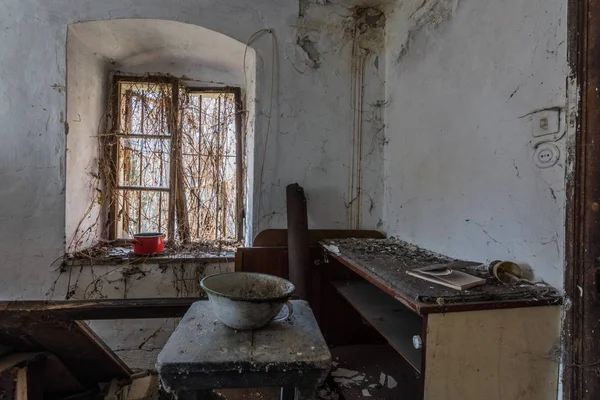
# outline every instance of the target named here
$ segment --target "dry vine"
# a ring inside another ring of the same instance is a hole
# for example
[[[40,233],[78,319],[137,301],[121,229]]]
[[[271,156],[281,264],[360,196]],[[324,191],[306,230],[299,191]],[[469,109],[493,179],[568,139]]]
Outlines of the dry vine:
[[[98,241],[99,237],[127,238],[138,232],[164,232],[168,234],[169,244],[172,252],[184,244],[189,253],[196,242],[202,252],[222,249],[223,242],[230,246],[236,237],[236,175],[238,171],[236,163],[236,143],[238,139],[235,119],[237,111],[233,92],[225,90],[191,92],[180,79],[167,76],[153,76],[121,77],[111,81],[107,104],[106,123],[99,123],[99,137],[98,172],[92,172],[90,185],[95,195],[80,223],[69,247],[70,251],[78,250],[95,241],[96,245],[73,255],[94,258],[104,256],[114,242],[105,239]],[[95,221],[88,219],[99,208]]]
[[[83,289],[83,298],[102,298],[102,284],[105,277],[119,269],[144,261],[152,262],[151,257],[144,259],[133,256],[131,245],[125,240],[137,232],[148,231],[161,231],[169,234],[164,256],[201,256],[208,254],[221,255],[235,251],[241,244],[236,238],[236,173],[240,173],[236,166],[237,115],[245,116],[245,111],[238,109],[231,91],[226,89],[198,92],[191,92],[182,80],[168,75],[142,75],[119,80],[109,76],[106,111],[98,125],[98,148],[97,161],[89,172],[89,188],[92,198],[79,222],[66,254],[53,264],[59,275],[47,293],[48,299],[53,296],[58,281],[64,272],[68,274],[66,299],[72,298],[78,290],[83,269],[65,268],[66,262],[75,258],[85,260],[91,269],[92,279]],[[113,258],[119,261],[120,266],[98,275],[93,269],[99,260],[109,261]],[[170,190],[150,190],[120,189],[129,186],[138,186],[166,188]]]

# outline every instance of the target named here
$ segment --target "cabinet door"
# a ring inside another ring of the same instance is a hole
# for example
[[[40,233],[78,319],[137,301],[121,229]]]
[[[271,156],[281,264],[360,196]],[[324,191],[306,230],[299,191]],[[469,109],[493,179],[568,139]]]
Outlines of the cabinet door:
[[[543,400],[556,399],[559,368],[558,358],[560,342],[560,310],[558,306],[462,312],[428,315],[426,340],[425,385],[424,400]]]

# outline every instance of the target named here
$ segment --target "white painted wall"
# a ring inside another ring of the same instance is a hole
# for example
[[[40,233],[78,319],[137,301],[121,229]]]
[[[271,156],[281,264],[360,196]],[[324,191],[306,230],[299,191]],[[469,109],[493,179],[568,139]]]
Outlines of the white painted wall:
[[[538,169],[533,161],[535,141],[532,135],[532,121],[524,115],[538,109],[559,106],[562,110],[562,135],[567,104],[566,17],[566,0],[407,0],[388,17],[387,37],[386,97],[389,101],[386,111],[385,182],[384,219],[386,232],[427,248],[452,256],[480,261],[503,259],[529,264],[538,277],[559,288],[563,287],[565,199],[565,138],[557,142],[562,154],[557,166],[547,169]]]
[[[243,58],[246,51],[247,66],[256,69],[254,61],[255,55],[253,48],[246,49],[245,43],[233,39],[216,31],[209,30],[197,25],[175,21],[138,18],[92,21],[73,24],[69,26],[69,37],[74,36],[87,46],[88,50],[110,62],[110,70],[139,74],[156,73],[169,74],[179,77],[184,77],[204,83],[216,82],[241,86],[245,86],[243,67]]]
[[[98,162],[99,152],[99,135],[103,134],[106,118],[105,111],[108,88],[108,61],[90,49],[75,35],[69,35],[67,52],[70,56],[67,71],[68,91],[65,86],[62,90],[67,92],[67,105],[66,122],[68,126],[66,161],[66,251],[76,251],[94,244],[101,235],[104,222],[102,215],[103,208],[98,199],[98,192],[103,186],[100,179]]]
[[[332,4],[323,6],[309,0],[306,15],[299,22],[297,2],[274,3],[266,0],[243,2],[237,0],[163,1],[84,0],[73,3],[66,0],[5,0],[0,5],[0,151],[0,255],[0,299],[45,298],[57,275],[53,262],[65,252],[66,138],[65,134],[66,98],[64,87],[66,83],[66,41],[68,25],[82,21],[133,18],[164,19],[192,24],[221,33],[244,44],[260,29],[272,29],[274,42],[270,34],[260,35],[251,45],[256,52],[256,102],[255,134],[248,145],[256,150],[254,160],[248,165],[249,185],[254,195],[249,199],[252,234],[263,228],[285,226],[285,185],[296,182],[305,187],[309,200],[309,218],[311,227],[342,228],[351,226],[346,206],[351,196],[349,182],[353,107],[350,100],[352,44],[346,39],[352,10]],[[374,192],[373,208],[367,202],[360,206],[368,209],[361,223],[364,228],[374,228],[381,218],[381,196]],[[298,44],[298,32],[313,39],[320,59],[320,68],[312,68],[312,62]],[[382,181],[376,153],[374,164],[365,169],[362,178],[365,182]],[[374,104],[383,97],[383,84],[379,83],[379,90],[367,91],[375,98],[365,99],[365,105]],[[372,127],[365,116],[364,132],[371,132]],[[260,209],[256,199],[262,191]]]

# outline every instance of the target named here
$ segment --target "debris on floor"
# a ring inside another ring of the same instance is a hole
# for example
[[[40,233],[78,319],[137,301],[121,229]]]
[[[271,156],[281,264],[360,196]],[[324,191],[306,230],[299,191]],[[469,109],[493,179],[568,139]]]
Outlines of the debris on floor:
[[[364,345],[346,346],[334,348],[331,351],[336,363],[333,367],[329,378],[333,387],[332,391],[339,399],[350,400],[364,399],[373,400],[396,399],[407,400],[417,398],[419,390],[415,374],[417,373],[411,366],[386,344],[382,345]],[[332,399],[336,397],[321,396],[320,399]]]
[[[318,388],[316,393],[317,399],[322,400],[340,400],[340,395],[335,387],[331,383],[328,379]]]

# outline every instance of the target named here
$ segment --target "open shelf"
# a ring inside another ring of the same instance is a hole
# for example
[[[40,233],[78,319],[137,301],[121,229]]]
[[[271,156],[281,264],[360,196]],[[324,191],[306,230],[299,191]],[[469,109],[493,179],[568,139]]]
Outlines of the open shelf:
[[[399,354],[417,371],[421,371],[422,350],[413,347],[413,335],[422,336],[423,322],[421,317],[411,311],[402,304],[373,285],[365,281],[357,280],[345,282],[331,282],[336,289],[361,315],[374,329],[378,331]]]

